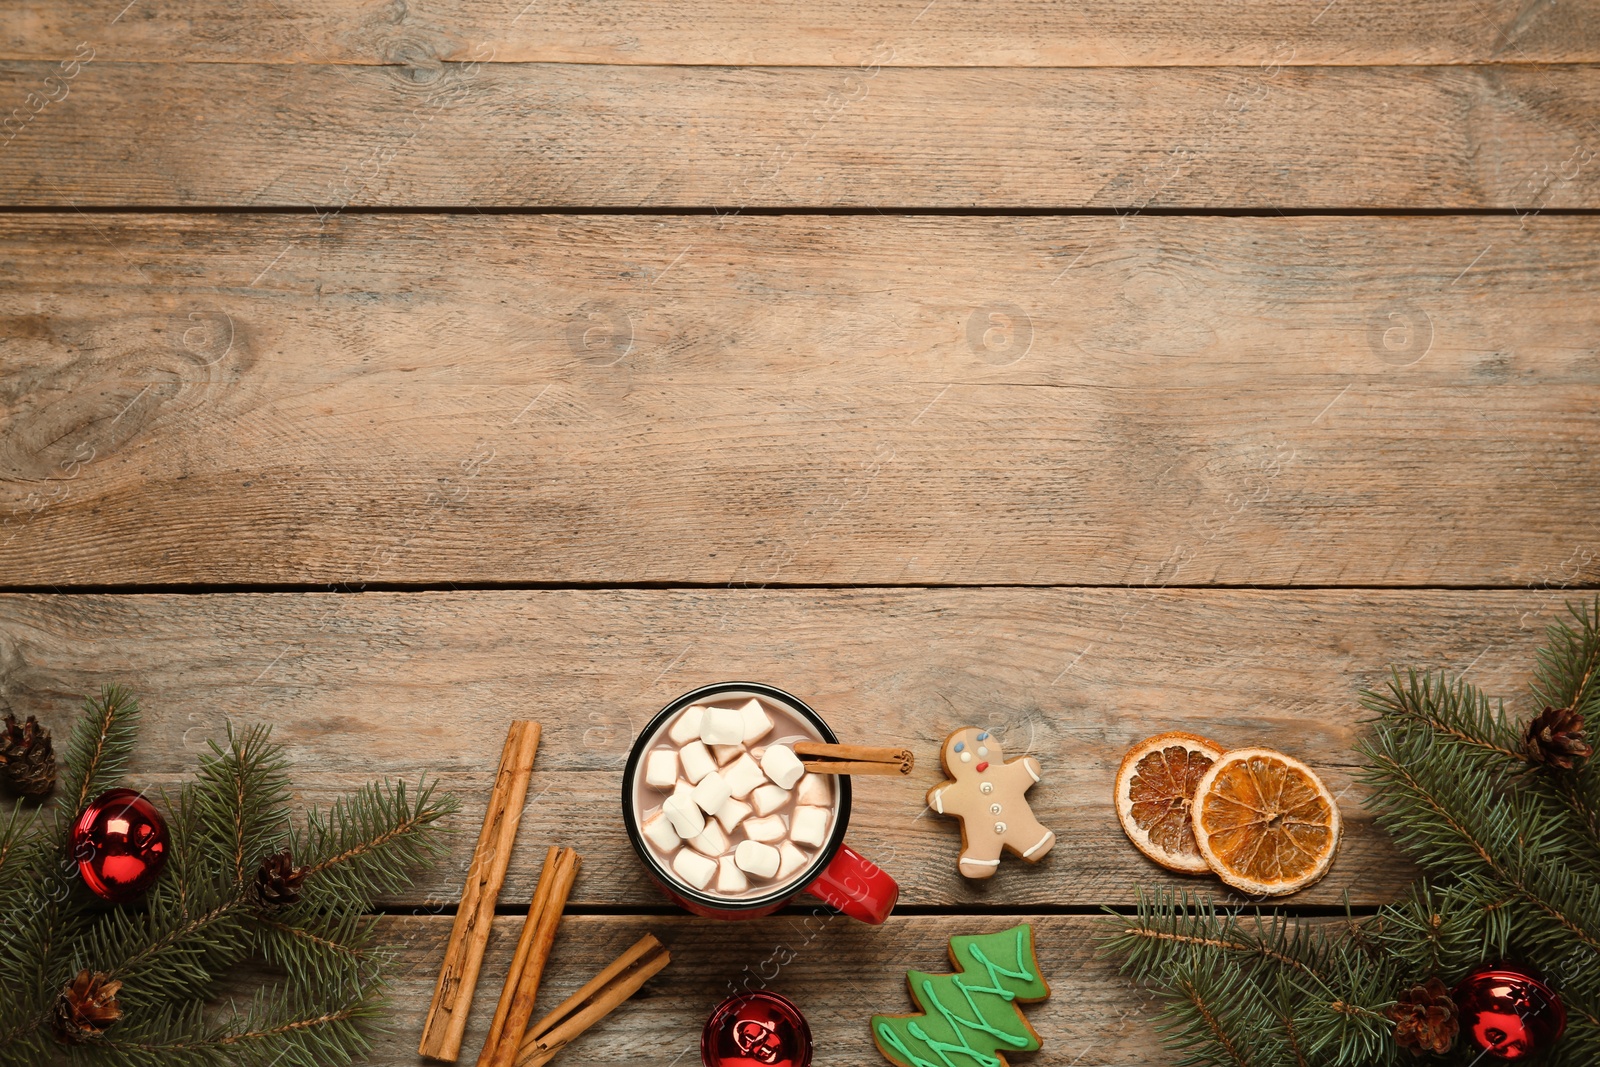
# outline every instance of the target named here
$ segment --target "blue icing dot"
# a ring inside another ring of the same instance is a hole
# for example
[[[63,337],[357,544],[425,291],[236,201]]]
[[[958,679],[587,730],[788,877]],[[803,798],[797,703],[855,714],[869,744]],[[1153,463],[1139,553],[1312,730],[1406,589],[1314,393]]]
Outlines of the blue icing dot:
[[[990,737],[988,732],[982,732],[977,735],[977,740],[982,741],[986,740]]]
[[[963,751],[964,747],[964,742],[957,742],[954,746],[954,751],[959,752]]]

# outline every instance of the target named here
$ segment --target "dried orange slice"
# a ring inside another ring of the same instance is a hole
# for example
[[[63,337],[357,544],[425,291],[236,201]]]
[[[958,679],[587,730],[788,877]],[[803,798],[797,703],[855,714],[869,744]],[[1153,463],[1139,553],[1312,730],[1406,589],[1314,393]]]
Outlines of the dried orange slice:
[[[1168,732],[1143,740],[1126,754],[1119,769],[1115,789],[1117,812],[1125,833],[1143,854],[1167,869],[1192,873],[1207,872],[1210,868],[1198,849],[1192,828],[1191,802],[1202,776],[1224,752],[1221,746],[1203,737],[1183,732]]]
[[[1247,748],[1230,751],[1212,765],[1198,783],[1192,813],[1195,840],[1201,855],[1224,882],[1250,895],[1283,895],[1297,891],[1319,880],[1330,867],[1342,832],[1337,802],[1314,772],[1299,760],[1266,748]]]

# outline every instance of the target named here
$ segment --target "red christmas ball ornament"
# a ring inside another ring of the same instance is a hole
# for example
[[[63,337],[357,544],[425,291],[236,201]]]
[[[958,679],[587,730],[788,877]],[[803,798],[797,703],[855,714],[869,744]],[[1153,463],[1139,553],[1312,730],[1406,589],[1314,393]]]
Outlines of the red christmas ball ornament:
[[[74,824],[70,836],[71,850],[85,885],[99,897],[112,903],[126,903],[139,897],[155,882],[166,862],[169,849],[167,826],[159,810],[136,790],[121,788],[106,791],[93,800]]]
[[[1564,1032],[1567,1015],[1559,996],[1534,973],[1516,963],[1503,962],[1477,968],[1466,976],[1452,992],[1459,1011],[1462,1039],[1471,1051],[1503,1060],[1530,1060],[1548,1050]]]
[[[722,1002],[712,1013],[703,1030],[701,1044],[702,1063],[707,1067],[808,1067],[812,1057],[812,1041],[808,1024],[795,1005],[782,995],[761,991],[733,996]]]

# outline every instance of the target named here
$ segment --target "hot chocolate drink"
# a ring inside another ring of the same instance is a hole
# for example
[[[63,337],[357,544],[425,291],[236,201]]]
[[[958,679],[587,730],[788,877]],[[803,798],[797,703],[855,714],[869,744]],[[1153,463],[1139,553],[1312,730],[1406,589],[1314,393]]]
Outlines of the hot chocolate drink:
[[[633,813],[643,839],[667,877],[699,892],[731,900],[760,897],[792,887],[812,866],[834,830],[838,811],[838,791],[829,776],[808,773],[791,748],[795,742],[824,740],[803,716],[770,696],[728,690],[686,707],[660,725],[644,743],[632,786]]]

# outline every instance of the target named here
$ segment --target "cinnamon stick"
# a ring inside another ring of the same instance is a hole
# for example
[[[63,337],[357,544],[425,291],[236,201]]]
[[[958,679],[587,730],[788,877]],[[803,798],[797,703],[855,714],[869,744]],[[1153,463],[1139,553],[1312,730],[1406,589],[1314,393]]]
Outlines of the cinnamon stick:
[[[846,761],[828,761],[815,763],[806,763],[807,772],[836,775],[901,775],[909,772],[902,770],[900,765],[877,763]]]
[[[513,721],[509,728],[489,805],[474,852],[418,1050],[423,1057],[453,1062],[458,1058],[498,896],[511,856],[540,736],[539,724],[529,721]]]
[[[833,774],[891,774],[910,775],[914,766],[914,758],[910,749],[803,741],[793,744],[793,750],[811,772]]]
[[[544,1067],[568,1044],[596,1022],[630,997],[650,978],[670,963],[670,955],[653,935],[647,934],[598,975],[526,1032],[518,1052],[514,1067]]]
[[[547,851],[545,862],[497,1009],[478,1061],[478,1067],[511,1067],[523,1035],[531,1018],[542,973],[549,956],[566,901],[573,886],[580,860],[573,848],[558,849],[552,845]]]

